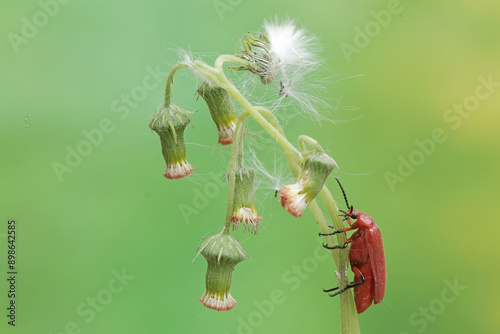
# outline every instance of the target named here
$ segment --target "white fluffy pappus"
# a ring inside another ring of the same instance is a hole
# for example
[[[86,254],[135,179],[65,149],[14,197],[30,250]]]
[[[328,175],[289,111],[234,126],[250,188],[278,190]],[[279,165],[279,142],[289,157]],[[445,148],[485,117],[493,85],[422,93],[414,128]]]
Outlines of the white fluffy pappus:
[[[281,22],[276,18],[271,21],[265,21],[263,27],[268,40],[267,50],[269,54],[270,64],[276,64],[278,72],[276,75],[280,82],[280,89],[279,94],[283,96],[293,95],[304,82],[303,82],[307,74],[317,70],[321,63],[317,55],[321,48],[319,42],[314,36],[306,34],[306,30],[302,28],[297,28],[294,20],[286,19]],[[269,71],[277,70],[270,66]]]
[[[269,42],[268,50],[272,58],[276,58],[281,70],[284,71],[287,67],[294,66],[302,67],[311,66],[317,66],[318,62],[316,58],[316,53],[320,50],[320,46],[317,40],[313,36],[307,35],[305,29],[298,29],[294,21],[289,18],[281,22],[276,18],[272,21],[265,21],[263,26]]]
[[[251,65],[246,69],[259,76],[264,86],[257,85],[247,82],[243,82],[242,86],[251,91],[247,91],[262,103],[266,101],[272,104],[271,111],[286,109],[286,112],[277,112],[276,115],[281,119],[287,119],[299,114],[317,122],[330,119],[324,116],[325,111],[330,112],[333,108],[321,97],[326,91],[325,86],[329,80],[324,74],[323,61],[318,55],[321,50],[321,46],[318,40],[314,35],[308,34],[306,30],[297,26],[296,21],[289,19],[279,20],[276,18],[265,21],[263,25],[264,32],[258,35],[254,34],[243,40],[244,50],[240,56],[249,61]],[[272,83],[263,93],[259,87],[263,88]],[[258,91],[252,92],[253,88]]]
[[[265,200],[269,194],[275,196],[275,192],[281,190],[283,182],[290,182],[295,181],[289,170],[289,168],[283,152],[277,148],[275,142],[266,138],[263,136],[254,136],[247,139],[248,144],[245,156],[246,162],[253,169],[257,171],[259,177],[256,180],[257,188],[266,192],[256,197],[259,202]],[[272,161],[272,166],[266,166],[263,161]],[[257,154],[257,150],[261,157],[260,159]]]

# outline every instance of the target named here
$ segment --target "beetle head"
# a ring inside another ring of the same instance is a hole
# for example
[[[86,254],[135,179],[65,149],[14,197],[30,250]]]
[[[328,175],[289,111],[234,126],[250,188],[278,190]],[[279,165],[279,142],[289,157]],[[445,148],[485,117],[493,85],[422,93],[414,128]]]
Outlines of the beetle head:
[[[343,220],[347,219],[347,217],[354,219],[358,219],[360,212],[357,210],[352,207],[354,206],[350,206],[349,210],[348,211],[340,210],[339,211],[343,213],[342,216],[343,216]]]
[[[357,219],[359,215],[359,211],[353,208],[352,204],[351,206],[350,209],[347,213],[346,211],[346,216],[348,216],[354,219]]]

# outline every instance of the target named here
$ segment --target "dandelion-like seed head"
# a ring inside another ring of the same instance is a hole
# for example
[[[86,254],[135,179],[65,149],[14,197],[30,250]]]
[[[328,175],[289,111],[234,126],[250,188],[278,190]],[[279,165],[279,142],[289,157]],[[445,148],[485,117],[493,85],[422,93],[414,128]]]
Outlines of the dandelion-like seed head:
[[[281,81],[281,89],[280,94],[287,94],[287,88],[297,68],[304,68],[316,64],[314,52],[317,47],[314,38],[307,36],[304,29],[298,29],[293,20],[287,20],[280,22],[276,19],[273,21],[264,21],[264,32],[259,33],[258,37],[254,37],[251,33],[242,40],[243,49],[238,56],[248,61],[250,66],[233,67],[233,69],[242,70],[248,70],[253,73],[259,75],[263,84],[268,84],[274,81],[275,78],[279,77]]]
[[[320,110],[329,108],[329,104],[319,97],[319,91],[323,90],[322,84],[313,73],[317,72],[322,62],[317,55],[321,48],[317,38],[307,33],[305,29],[297,27],[295,21],[288,19],[282,21],[275,20],[265,21],[263,27],[265,31],[254,35],[250,34],[242,40],[243,51],[236,55],[246,60],[250,63],[246,66],[230,67],[235,70],[246,70],[259,76],[263,84],[269,84],[275,81],[279,81],[278,97],[274,98],[273,109],[293,105],[299,113],[312,116],[316,121],[320,121]]]
[[[268,40],[270,52],[273,58],[277,59],[277,62],[282,70],[294,65],[300,66],[309,65],[315,56],[314,54],[313,39],[306,35],[306,30],[297,28],[294,21],[288,20],[281,22],[275,20],[273,21],[264,21],[264,27]]]

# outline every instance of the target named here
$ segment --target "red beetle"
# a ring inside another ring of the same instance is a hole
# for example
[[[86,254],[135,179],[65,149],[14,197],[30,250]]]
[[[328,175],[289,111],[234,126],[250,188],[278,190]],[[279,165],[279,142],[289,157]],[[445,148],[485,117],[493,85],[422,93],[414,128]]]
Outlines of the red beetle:
[[[354,294],[357,311],[359,315],[366,310],[373,302],[377,304],[381,302],[384,296],[386,284],[386,268],[384,251],[381,233],[379,228],[374,222],[372,217],[353,208],[353,206],[349,206],[346,194],[339,180],[336,178],[344,196],[349,211],[343,211],[343,220],[346,220],[351,227],[338,230],[332,233],[324,234],[320,233],[321,236],[328,235],[332,235],[352,230],[356,230],[351,237],[347,239],[343,246],[336,246],[330,247],[324,243],[323,246],[328,249],[345,249],[350,242],[351,244],[349,255],[351,267],[355,275],[354,281],[346,287],[329,296],[333,297],[345,291],[350,288],[354,288]],[[323,290],[327,293],[338,289],[338,287],[333,289]],[[351,218],[356,220],[354,223]]]

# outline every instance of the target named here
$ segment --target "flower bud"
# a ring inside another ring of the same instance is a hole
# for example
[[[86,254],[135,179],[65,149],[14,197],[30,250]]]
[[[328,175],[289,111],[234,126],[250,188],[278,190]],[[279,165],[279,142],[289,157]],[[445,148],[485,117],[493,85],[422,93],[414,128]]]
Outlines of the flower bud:
[[[159,135],[161,143],[162,152],[166,165],[166,169],[163,175],[169,179],[177,179],[185,177],[191,174],[194,169],[186,160],[186,147],[184,139],[184,129],[191,120],[187,111],[174,105],[166,106],[162,104],[153,115],[149,123],[149,127]]]
[[[218,144],[227,145],[232,143],[237,121],[238,119],[235,112],[233,103],[227,91],[220,87],[215,87],[204,80],[197,89],[198,94],[206,101],[212,118],[216,125],[219,133],[219,137]]]
[[[227,311],[232,309],[236,303],[236,301],[229,292],[231,284],[233,271],[236,265],[248,257],[239,243],[229,234],[220,233],[209,238],[200,246],[199,251],[205,258],[208,264],[206,276],[206,291],[200,299],[203,305],[209,308],[220,311]]]
[[[236,171],[234,201],[233,208],[233,214],[231,220],[234,229],[238,227],[240,221],[244,224],[244,229],[246,232],[247,224],[251,232],[256,234],[257,232],[259,221],[263,218],[258,215],[255,203],[255,192],[254,181],[256,174],[255,170],[244,167],[241,167]]]
[[[318,195],[334,167],[339,167],[331,157],[324,153],[313,152],[305,153],[305,158],[301,174],[297,182],[291,185],[283,185],[280,198],[281,205],[289,212],[296,217],[301,217],[308,204]]]

